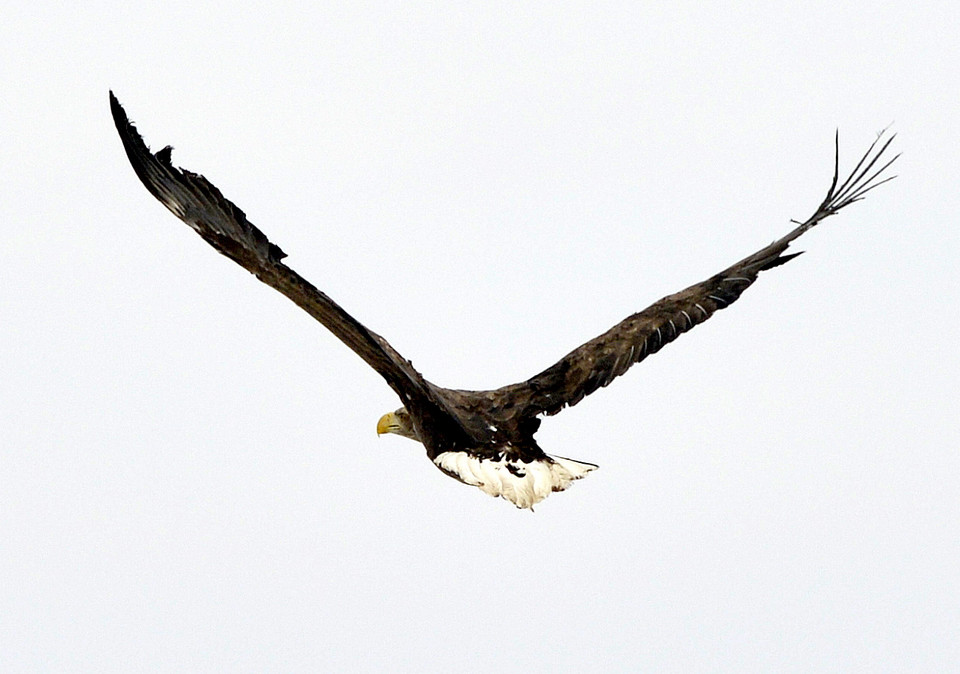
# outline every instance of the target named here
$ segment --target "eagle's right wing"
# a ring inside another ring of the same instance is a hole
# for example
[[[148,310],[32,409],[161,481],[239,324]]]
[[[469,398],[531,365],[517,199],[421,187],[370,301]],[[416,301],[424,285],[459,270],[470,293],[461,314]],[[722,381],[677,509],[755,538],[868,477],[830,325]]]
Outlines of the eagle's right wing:
[[[115,96],[110,92],[112,114],[126,153],[137,175],[149,191],[172,212],[192,228],[214,248],[289,298],[327,328],[381,375],[405,403],[437,403],[434,389],[386,340],[369,330],[326,295],[280,261],[286,255],[248,220],[242,210],[223,196],[217,188],[201,175],[173,167],[170,160],[171,147],[151,153]]]
[[[836,142],[835,174],[826,196],[813,215],[786,235],[709,279],[660,300],[646,309],[627,318],[609,330],[574,350],[552,366],[528,380],[487,393],[501,407],[514,410],[518,415],[555,414],[567,406],[572,406],[599,388],[605,386],[629,368],[736,301],[745,290],[755,282],[760,272],[783,264],[801,253],[784,254],[791,242],[821,221],[861,198],[870,190],[892,179],[882,176],[898,155],[875,168],[895,136],[891,137],[874,153],[882,137],[881,133],[843,183],[838,185],[839,155],[838,138]]]

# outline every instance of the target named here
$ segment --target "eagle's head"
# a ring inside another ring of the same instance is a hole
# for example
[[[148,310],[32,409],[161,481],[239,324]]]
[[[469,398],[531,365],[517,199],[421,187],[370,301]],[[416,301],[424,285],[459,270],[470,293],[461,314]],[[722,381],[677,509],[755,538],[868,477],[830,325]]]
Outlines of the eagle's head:
[[[419,436],[413,425],[408,412],[403,406],[395,411],[387,413],[380,418],[377,424],[377,431],[378,435],[389,433],[400,435],[420,442]]]

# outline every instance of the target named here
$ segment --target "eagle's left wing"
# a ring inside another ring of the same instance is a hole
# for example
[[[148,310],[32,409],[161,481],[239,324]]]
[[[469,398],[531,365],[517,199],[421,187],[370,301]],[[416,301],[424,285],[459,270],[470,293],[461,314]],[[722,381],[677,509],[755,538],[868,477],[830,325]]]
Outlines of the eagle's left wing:
[[[870,190],[890,180],[895,176],[884,177],[884,172],[900,155],[875,168],[895,136],[886,140],[875,154],[875,149],[883,136],[881,132],[845,181],[838,185],[839,156],[838,137],[836,143],[835,174],[826,196],[813,215],[786,235],[709,279],[662,299],[571,352],[555,364],[528,380],[487,393],[500,407],[510,408],[518,415],[555,414],[567,406],[572,406],[599,388],[607,385],[629,368],[736,301],[756,280],[759,273],[783,264],[801,253],[784,254],[790,243],[821,221],[862,198]]]

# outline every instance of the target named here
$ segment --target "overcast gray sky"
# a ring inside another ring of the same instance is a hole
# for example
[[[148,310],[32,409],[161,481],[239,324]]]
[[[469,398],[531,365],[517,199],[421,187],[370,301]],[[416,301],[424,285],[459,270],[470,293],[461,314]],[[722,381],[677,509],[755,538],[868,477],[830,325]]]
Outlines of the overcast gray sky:
[[[783,4],[501,3],[94,3],[81,10],[53,2],[6,8],[1,33],[0,270],[0,664],[3,671],[944,671],[960,667],[960,409],[958,229],[957,6],[953,3],[832,2]],[[627,315],[748,255],[814,211],[830,181],[835,128],[846,167],[892,122],[900,177],[801,239],[803,257],[767,274],[737,303],[575,408],[545,422],[538,438],[548,452],[600,464],[600,470],[527,513],[442,476],[410,440],[375,436],[375,421],[399,402],[374,371],[291,303],[215,252],[144,191],[124,156],[108,112],[111,87],[154,150],[172,143],[174,164],[205,174],[290,256],[287,261],[444,386],[487,389],[526,378]]]

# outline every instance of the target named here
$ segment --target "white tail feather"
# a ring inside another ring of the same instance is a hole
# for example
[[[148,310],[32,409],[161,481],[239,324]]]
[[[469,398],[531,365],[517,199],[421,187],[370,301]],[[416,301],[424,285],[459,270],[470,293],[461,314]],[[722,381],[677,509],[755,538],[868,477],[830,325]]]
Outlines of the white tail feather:
[[[491,496],[504,498],[519,508],[531,508],[555,491],[563,491],[574,481],[583,477],[598,466],[559,457],[550,457],[526,463],[504,457],[499,460],[484,458],[465,452],[443,452],[434,459],[434,463],[446,473],[469,485],[475,486]]]

